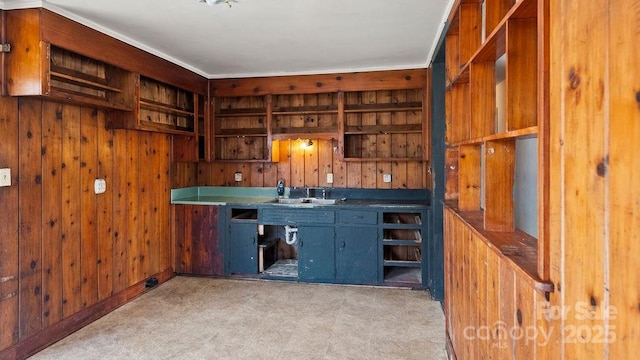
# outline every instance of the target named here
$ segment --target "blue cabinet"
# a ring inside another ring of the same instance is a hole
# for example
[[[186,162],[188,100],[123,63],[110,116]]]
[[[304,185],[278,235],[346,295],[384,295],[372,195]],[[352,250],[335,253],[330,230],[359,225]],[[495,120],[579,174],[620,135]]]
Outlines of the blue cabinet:
[[[258,242],[257,213],[257,209],[230,208],[230,217],[228,225],[228,232],[227,241],[229,252],[228,272],[231,274],[257,274],[258,270]]]
[[[378,246],[377,240],[378,228],[372,227],[338,226],[336,229],[335,246],[336,266],[336,280],[346,283],[361,283],[368,284],[377,282],[378,274],[377,276],[378,260],[377,252]]]
[[[376,283],[378,279],[378,227],[377,229],[378,212],[358,209],[350,210],[341,209],[338,213],[338,221],[335,230],[336,281],[343,283],[356,283],[365,284]]]
[[[334,226],[325,226],[305,225],[298,228],[298,276],[300,280],[307,281],[332,281],[335,277],[334,233]]]

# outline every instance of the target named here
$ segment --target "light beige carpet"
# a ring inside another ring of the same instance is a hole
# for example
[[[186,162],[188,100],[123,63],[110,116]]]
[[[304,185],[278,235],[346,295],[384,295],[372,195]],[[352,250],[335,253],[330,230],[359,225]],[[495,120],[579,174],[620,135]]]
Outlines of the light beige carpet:
[[[259,281],[228,280],[190,277],[176,277],[35,355],[31,359],[296,359],[445,359],[444,317],[439,303],[431,300],[427,292],[401,289]]]

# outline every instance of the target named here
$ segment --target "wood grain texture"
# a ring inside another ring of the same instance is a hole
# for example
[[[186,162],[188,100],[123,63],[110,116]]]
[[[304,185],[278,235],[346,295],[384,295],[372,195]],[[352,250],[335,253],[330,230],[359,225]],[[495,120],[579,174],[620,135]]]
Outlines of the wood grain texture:
[[[268,94],[304,94],[343,91],[359,91],[373,88],[378,89],[399,89],[422,88],[426,81],[426,69],[410,69],[406,70],[383,71],[360,73],[347,73],[320,75],[307,75],[242,79],[232,79],[210,80],[210,84],[213,96],[243,96],[247,94],[263,95]]]
[[[11,182],[14,186],[0,188],[0,208],[4,214],[0,219],[0,242],[2,246],[0,253],[0,324],[2,324],[2,332],[0,332],[0,349],[6,348],[17,342],[19,338],[18,299],[19,278],[18,237],[18,229],[19,187],[15,185],[18,180],[19,150],[18,145],[19,141],[18,131],[19,127],[18,104],[18,98],[0,97],[0,133],[4,135],[0,144],[0,166],[13,169],[11,173]]]
[[[37,208],[31,208],[29,204],[40,203],[43,194],[41,169],[42,125],[40,119],[42,110],[39,102],[28,99],[20,99],[20,105],[19,118],[20,122],[19,133],[20,164],[18,170],[20,175],[18,185],[21,190],[19,194],[19,206],[17,210],[19,214],[19,244],[18,253],[20,277],[19,282],[19,336],[23,337],[31,335],[42,328],[42,251],[40,242],[42,234],[41,228],[42,211]]]
[[[42,144],[42,183],[48,194],[42,198],[42,208],[43,214],[42,218],[43,284],[43,325],[46,327],[56,323],[62,319],[63,272],[57,270],[62,268],[62,249],[61,245],[62,233],[61,225],[62,215],[62,179],[61,175],[62,153],[62,105],[48,102],[42,104],[43,121]]]
[[[571,15],[571,20],[556,23],[559,19],[551,20],[559,26],[561,46],[566,50],[561,58],[552,58],[553,67],[552,78],[556,75],[559,80],[561,108],[553,112],[552,130],[563,144],[559,152],[552,151],[551,157],[559,157],[561,167],[549,170],[560,174],[559,182],[551,185],[562,187],[560,201],[551,207],[558,206],[563,226],[552,230],[551,237],[558,239],[562,245],[562,257],[551,260],[564,262],[561,278],[553,280],[559,282],[563,294],[562,305],[574,308],[585,305],[595,311],[601,311],[607,303],[604,287],[608,281],[604,270],[608,267],[605,249],[608,233],[605,223],[605,201],[606,173],[599,172],[598,167],[607,166],[605,135],[607,130],[608,115],[605,106],[605,88],[607,69],[608,28],[607,3],[602,2],[585,4],[573,0],[554,6],[558,14]],[[580,334],[574,335],[575,341],[571,341],[572,334],[566,333],[563,337],[564,351],[577,359],[603,356],[605,343],[592,341],[585,337],[579,342]],[[567,316],[561,320],[564,328],[576,330],[582,328],[595,329],[604,325],[603,319],[584,319],[574,316]],[[602,14],[595,18],[589,14]]]
[[[515,227],[514,220],[514,206],[512,194],[514,183],[515,153],[515,141],[509,140],[502,141],[490,141],[485,143],[485,172],[484,176],[485,186],[485,197],[484,228],[488,231],[505,231],[509,232],[514,231]]]
[[[608,319],[608,326],[615,326],[615,330],[610,330],[609,335],[615,333],[617,341],[610,344],[608,348],[610,359],[622,358],[627,355],[640,353],[640,231],[639,201],[640,191],[637,186],[628,185],[640,183],[640,176],[637,170],[640,163],[636,154],[640,140],[640,83],[637,76],[631,76],[640,65],[637,55],[640,51],[640,1],[630,1],[610,2],[609,80],[610,86],[610,113],[608,125],[609,136],[608,183],[610,191],[606,200],[609,205],[609,237],[608,242],[610,254],[607,260],[610,271],[610,298],[609,305],[618,309],[618,317]]]
[[[528,18],[526,19],[510,19],[507,24],[507,40],[506,51],[507,61],[506,88],[506,114],[507,130],[517,130],[537,125],[537,59],[537,18]]]
[[[98,251],[97,214],[96,197],[94,193],[94,182],[96,178],[97,166],[97,109],[82,108],[80,115],[80,187],[81,193],[80,206],[81,210],[80,239],[80,257],[82,304],[82,308],[95,304],[98,299],[98,289],[96,285],[98,281]]]
[[[481,203],[481,185],[482,177],[480,165],[481,163],[481,147],[476,145],[459,146],[459,158],[458,163],[459,169],[458,176],[459,192],[458,203],[461,210],[466,211],[479,211]]]

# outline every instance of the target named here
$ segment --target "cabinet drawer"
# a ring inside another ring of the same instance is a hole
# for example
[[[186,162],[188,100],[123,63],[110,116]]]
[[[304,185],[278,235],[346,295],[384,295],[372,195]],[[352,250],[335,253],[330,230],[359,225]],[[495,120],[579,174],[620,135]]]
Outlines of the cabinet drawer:
[[[334,210],[307,209],[279,207],[280,208],[267,208],[262,210],[259,219],[260,224],[285,225],[290,224],[294,225],[303,224],[333,224],[335,220]]]
[[[374,211],[352,210],[340,210],[338,217],[338,222],[345,224],[362,224],[373,225],[377,224],[378,213]]]

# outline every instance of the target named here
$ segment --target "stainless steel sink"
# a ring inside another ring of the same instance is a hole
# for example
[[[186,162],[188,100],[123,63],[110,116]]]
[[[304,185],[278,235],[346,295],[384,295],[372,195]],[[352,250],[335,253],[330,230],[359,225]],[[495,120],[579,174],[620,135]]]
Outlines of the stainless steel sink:
[[[332,205],[336,203],[339,199],[333,199],[311,198],[279,198],[276,202],[283,204],[307,204],[328,205]]]

